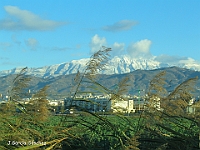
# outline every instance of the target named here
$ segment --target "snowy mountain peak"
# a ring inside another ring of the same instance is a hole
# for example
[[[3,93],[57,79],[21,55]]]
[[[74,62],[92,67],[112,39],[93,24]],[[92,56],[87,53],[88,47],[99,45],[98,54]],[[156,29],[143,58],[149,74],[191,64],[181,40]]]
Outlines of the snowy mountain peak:
[[[100,72],[100,73],[107,74],[117,74],[128,73],[138,69],[145,70],[149,70],[161,68],[166,67],[170,67],[175,66],[183,68],[191,69],[200,71],[200,63],[198,63],[194,60],[190,58],[174,61],[167,62],[157,57],[152,57],[151,59],[133,58],[130,57],[126,55],[118,57],[118,56],[113,57],[108,63],[108,65],[106,69]],[[83,72],[86,67],[86,64],[89,60],[89,58],[85,58],[87,59],[73,60],[70,62],[47,66],[36,68],[28,68],[27,73],[27,75],[31,75],[39,77],[53,77],[61,75],[65,75],[75,73],[79,70],[81,72]],[[15,68],[11,70],[2,71],[0,72],[0,76],[3,76],[11,74],[16,74],[20,72],[21,68]]]

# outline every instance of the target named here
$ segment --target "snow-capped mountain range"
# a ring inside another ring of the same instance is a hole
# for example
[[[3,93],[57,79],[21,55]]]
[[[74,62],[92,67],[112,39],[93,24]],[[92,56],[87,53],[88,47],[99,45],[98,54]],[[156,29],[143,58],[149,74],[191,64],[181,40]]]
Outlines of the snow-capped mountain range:
[[[128,73],[138,69],[145,70],[151,70],[165,67],[169,67],[176,66],[182,68],[192,69],[193,70],[200,71],[200,63],[196,62],[197,61],[184,60],[180,60],[168,62],[167,63],[161,60],[161,61],[156,58],[158,57],[154,57],[150,59],[144,59],[140,58],[136,59],[133,59],[128,56],[120,56],[122,57],[115,56],[115,57],[111,59],[108,63],[107,69],[104,70],[99,73],[106,74],[119,74]],[[27,73],[25,74],[29,75],[46,78],[49,77],[55,77],[61,75],[65,75],[75,73],[79,70],[81,72],[85,69],[86,65],[86,64],[89,60],[89,58],[85,58],[87,59],[73,60],[70,62],[53,65],[36,68],[28,68]],[[10,70],[0,71],[0,76],[3,76],[11,74],[16,74],[20,72],[21,68],[15,68]]]

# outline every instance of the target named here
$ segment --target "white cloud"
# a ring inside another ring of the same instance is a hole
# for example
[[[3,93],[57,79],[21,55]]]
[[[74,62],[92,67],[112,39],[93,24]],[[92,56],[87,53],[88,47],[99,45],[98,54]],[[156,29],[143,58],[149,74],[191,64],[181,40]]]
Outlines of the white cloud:
[[[9,14],[10,17],[2,20],[0,20],[0,30],[37,30],[42,31],[51,30],[55,29],[55,28],[65,24],[64,22],[58,22],[50,20],[43,19],[29,11],[25,10],[22,10],[15,6],[4,6],[5,11]]]
[[[97,34],[93,36],[91,40],[90,45],[91,51],[89,52],[93,53],[97,52],[102,46],[106,46],[107,44],[106,38],[102,37],[103,38],[99,37]]]
[[[30,39],[25,40],[25,44],[33,50],[37,50],[36,49],[39,43],[36,39],[32,38],[28,38]]]
[[[184,59],[179,60],[179,63],[188,64],[198,63],[195,61],[195,60],[189,57]]]
[[[182,60],[186,60],[189,59],[185,57],[171,56],[163,54],[158,56],[157,57],[156,55],[155,60],[163,63],[175,63],[173,64],[177,63]]]
[[[154,61],[155,60],[164,64],[168,64],[172,66],[176,66],[178,64],[184,66],[193,66],[194,70],[195,68],[195,67],[199,69],[200,69],[200,66],[196,64],[198,64],[200,63],[192,58],[188,57],[173,56],[162,54],[164,55],[156,56],[155,57]]]
[[[150,52],[150,47],[152,42],[150,40],[146,39],[139,41],[135,43],[130,44],[127,49],[125,47],[125,43],[121,43],[115,42],[111,45],[106,43],[108,42],[107,41],[105,37],[100,37],[97,34],[92,37],[90,44],[91,51],[89,52],[93,53],[97,52],[102,46],[106,46],[111,48],[112,49],[111,54],[111,56],[124,55],[122,54],[128,53],[129,56],[134,58],[143,57],[147,58],[152,57],[151,53]],[[126,49],[126,51],[124,50]]]
[[[116,42],[111,46],[112,50],[111,52],[113,56],[119,55],[123,53],[124,52],[125,44],[124,43],[120,43]]]
[[[116,50],[120,51],[124,50],[124,48],[125,44],[123,43],[119,43],[115,42],[113,45],[113,49]]]
[[[102,29],[106,31],[116,32],[121,31],[129,30],[138,23],[136,21],[128,20],[122,20],[118,22],[117,22],[112,25],[108,25],[103,27]]]
[[[140,57],[144,58],[148,58],[152,56],[150,52],[150,47],[152,43],[150,40],[146,39],[142,40],[141,40],[135,43],[130,44],[127,49],[128,56],[129,54],[130,56],[131,57],[136,58]]]

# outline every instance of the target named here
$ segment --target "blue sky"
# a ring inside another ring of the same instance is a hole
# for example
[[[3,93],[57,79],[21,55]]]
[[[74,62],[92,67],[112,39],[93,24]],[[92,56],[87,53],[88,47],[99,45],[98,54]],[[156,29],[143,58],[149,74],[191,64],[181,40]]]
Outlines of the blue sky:
[[[0,7],[0,70],[6,70],[18,67],[39,67],[66,62],[68,62],[74,59],[86,58],[99,49],[101,45],[113,48],[112,56],[124,55],[128,55],[134,58],[155,56],[159,59],[170,61],[174,59],[196,61],[200,62],[200,0],[114,0],[70,0],[47,0],[36,0],[32,1],[22,0],[1,0]]]

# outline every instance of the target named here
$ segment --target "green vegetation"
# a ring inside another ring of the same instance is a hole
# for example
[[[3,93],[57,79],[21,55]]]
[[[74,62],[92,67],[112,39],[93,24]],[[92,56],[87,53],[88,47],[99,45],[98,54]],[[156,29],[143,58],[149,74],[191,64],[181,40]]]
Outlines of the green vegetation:
[[[186,112],[189,102],[192,97],[192,90],[198,78],[191,78],[178,85],[173,91],[169,92],[165,89],[166,85],[165,78],[166,72],[159,72],[149,83],[149,89],[147,92],[148,97],[146,98],[145,109],[141,112],[127,116],[121,113],[111,113],[108,115],[101,115],[90,112],[72,103],[77,100],[76,96],[80,93],[83,86],[87,86],[87,91],[94,93],[95,92],[106,94],[111,94],[111,101],[115,102],[128,100],[123,96],[131,86],[128,82],[130,79],[134,82],[133,77],[129,76],[120,81],[117,89],[112,90],[98,82],[98,71],[105,68],[109,56],[110,48],[103,47],[93,55],[87,64],[87,67],[83,73],[78,72],[73,80],[73,86],[70,91],[72,95],[70,108],[81,110],[78,115],[74,114],[66,115],[60,115],[56,116],[52,115],[52,108],[48,105],[47,96],[48,85],[31,96],[31,99],[28,104],[23,104],[20,100],[28,95],[28,86],[31,79],[25,75],[26,67],[13,79],[9,91],[9,98],[7,102],[0,105],[0,149],[5,150],[26,150],[30,149],[41,150],[49,150],[53,149],[60,150],[70,149],[75,150],[126,150],[130,149],[135,150],[192,150],[199,149],[200,121],[200,113],[198,112],[199,102],[195,102],[196,112],[190,114]],[[157,103],[161,103],[161,107],[159,110],[156,106]],[[94,103],[87,99],[80,100]]]

